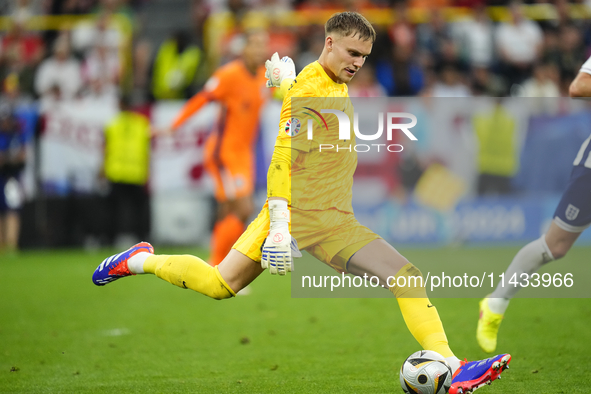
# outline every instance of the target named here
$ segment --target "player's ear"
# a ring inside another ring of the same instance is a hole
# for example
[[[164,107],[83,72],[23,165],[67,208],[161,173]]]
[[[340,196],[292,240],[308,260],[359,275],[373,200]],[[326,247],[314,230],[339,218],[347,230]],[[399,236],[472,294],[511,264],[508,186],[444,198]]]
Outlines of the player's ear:
[[[325,42],[325,46],[329,52],[332,51],[333,47],[333,42],[334,44],[333,38],[331,36],[327,36]]]

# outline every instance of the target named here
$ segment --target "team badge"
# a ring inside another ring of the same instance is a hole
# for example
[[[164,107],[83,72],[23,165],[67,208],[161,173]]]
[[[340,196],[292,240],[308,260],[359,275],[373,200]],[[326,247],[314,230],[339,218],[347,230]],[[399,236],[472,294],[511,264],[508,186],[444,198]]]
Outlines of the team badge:
[[[568,220],[572,220],[571,221],[576,219],[580,211],[580,209],[576,207],[571,204],[569,204],[566,210],[565,215]]]
[[[301,121],[297,118],[292,118],[286,122],[285,127],[285,133],[290,136],[292,137],[298,134],[300,130],[301,126]]]
[[[283,235],[281,233],[277,233],[273,236],[273,240],[275,243],[279,243],[283,241]]]

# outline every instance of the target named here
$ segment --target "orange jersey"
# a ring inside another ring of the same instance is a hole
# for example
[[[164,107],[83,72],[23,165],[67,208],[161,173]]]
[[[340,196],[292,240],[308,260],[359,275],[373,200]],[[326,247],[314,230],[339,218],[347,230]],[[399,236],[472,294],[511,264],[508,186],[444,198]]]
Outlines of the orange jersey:
[[[266,87],[265,66],[259,67],[255,76],[250,73],[242,60],[235,60],[218,69],[207,82],[203,90],[188,101],[179,114],[172,125],[173,130],[177,128],[206,104],[213,100],[222,105],[221,117],[216,135],[211,137],[216,138],[216,155],[231,155],[233,151],[245,150],[251,150],[256,140],[259,124],[259,114],[262,106],[269,94]]]

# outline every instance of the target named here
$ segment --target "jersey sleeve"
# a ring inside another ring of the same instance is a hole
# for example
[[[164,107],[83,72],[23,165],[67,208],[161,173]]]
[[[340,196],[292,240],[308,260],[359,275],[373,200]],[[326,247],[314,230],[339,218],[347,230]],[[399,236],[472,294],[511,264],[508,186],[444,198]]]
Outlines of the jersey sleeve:
[[[204,86],[203,91],[208,93],[213,99],[218,101],[222,100],[228,94],[228,90],[231,89],[232,80],[233,78],[231,70],[223,69],[216,72],[210,77]]]
[[[302,89],[302,86],[297,86],[297,80],[293,80],[287,90],[282,84],[282,90],[286,91],[282,106],[279,126],[279,130],[271,163],[267,176],[267,192],[268,197],[282,197],[287,199],[289,204],[291,204],[291,165],[297,157],[299,152],[310,152],[312,141],[307,139],[307,128],[304,122],[304,116],[301,104],[302,100],[310,100],[316,93],[310,89]]]
[[[275,148],[267,175],[267,197],[281,197],[287,199],[289,204],[291,204],[291,165],[297,158],[299,150],[293,150],[280,146]]]
[[[211,101],[222,101],[226,94],[228,87],[228,79],[224,73],[218,71],[211,76],[205,85],[202,91],[197,94],[187,101],[173,122],[172,129],[178,128],[203,107],[203,106]]]

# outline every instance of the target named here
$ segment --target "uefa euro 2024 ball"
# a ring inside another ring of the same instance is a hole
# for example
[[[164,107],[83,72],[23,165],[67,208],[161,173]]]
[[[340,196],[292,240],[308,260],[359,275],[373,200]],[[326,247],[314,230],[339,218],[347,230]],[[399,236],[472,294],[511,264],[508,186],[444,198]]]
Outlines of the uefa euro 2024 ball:
[[[443,356],[433,351],[423,350],[411,354],[404,362],[399,373],[401,387],[406,394],[444,394],[448,392],[452,382],[452,372],[451,368]]]

